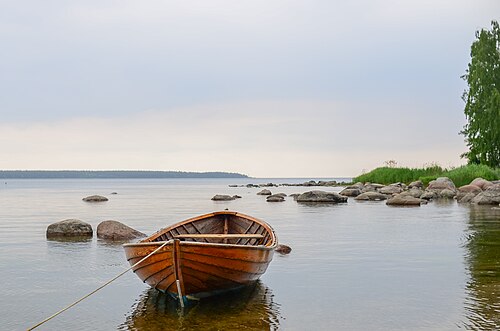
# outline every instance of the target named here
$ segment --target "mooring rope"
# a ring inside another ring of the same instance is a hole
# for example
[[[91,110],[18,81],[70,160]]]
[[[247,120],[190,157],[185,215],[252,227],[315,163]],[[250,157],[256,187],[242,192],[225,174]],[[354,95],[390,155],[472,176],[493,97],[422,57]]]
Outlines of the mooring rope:
[[[33,330],[43,324],[62,313],[90,296],[103,288],[108,285],[139,264],[144,261],[158,251],[166,245],[172,241],[166,241],[152,252],[130,267],[113,278],[102,285],[91,292],[87,294],[71,304],[55,313],[32,327],[26,330]]]

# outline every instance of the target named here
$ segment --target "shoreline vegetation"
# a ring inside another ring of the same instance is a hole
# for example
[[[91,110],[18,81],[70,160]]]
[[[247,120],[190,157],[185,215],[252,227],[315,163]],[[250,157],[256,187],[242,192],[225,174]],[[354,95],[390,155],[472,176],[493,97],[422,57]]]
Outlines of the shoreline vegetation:
[[[0,179],[62,179],[66,178],[81,179],[87,178],[90,179],[96,179],[129,178],[249,178],[248,176],[240,173],[220,172],[195,172],[171,171],[121,170],[100,171],[78,170],[0,170]]]
[[[387,185],[398,182],[408,184],[414,181],[420,180],[424,185],[428,185],[431,181],[441,177],[448,177],[458,187],[468,184],[476,178],[482,178],[491,181],[500,180],[500,168],[494,168],[484,165],[469,164],[455,168],[443,168],[437,165],[433,165],[421,168],[391,167],[379,167],[369,172],[353,178],[353,183],[358,182],[366,183],[366,182],[383,184]]]

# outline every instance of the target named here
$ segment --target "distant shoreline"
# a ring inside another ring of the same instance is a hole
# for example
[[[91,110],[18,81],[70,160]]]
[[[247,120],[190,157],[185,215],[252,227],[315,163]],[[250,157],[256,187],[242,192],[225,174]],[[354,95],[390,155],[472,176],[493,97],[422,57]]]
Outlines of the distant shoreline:
[[[138,171],[122,170],[100,171],[72,170],[0,170],[0,179],[57,179],[70,178],[74,179],[87,178],[93,179],[130,178],[251,178],[246,175],[238,173],[222,172],[195,172],[173,171]]]

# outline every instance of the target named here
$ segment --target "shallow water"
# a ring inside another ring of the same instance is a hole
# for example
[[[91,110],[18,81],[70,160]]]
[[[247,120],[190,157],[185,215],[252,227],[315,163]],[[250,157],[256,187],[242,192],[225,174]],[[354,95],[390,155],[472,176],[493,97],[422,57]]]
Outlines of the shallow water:
[[[314,330],[447,330],[462,329],[487,330],[500,328],[500,211],[487,207],[473,207],[437,202],[414,208],[387,207],[383,202],[357,202],[351,199],[342,205],[302,205],[289,198],[283,203],[267,203],[264,197],[254,194],[260,189],[239,187],[229,189],[228,184],[305,181],[304,180],[204,179],[185,180],[151,179],[67,180],[10,180],[0,186],[0,270],[2,277],[0,312],[1,330],[26,329],[91,291],[128,267],[121,245],[94,239],[86,241],[48,241],[45,237],[46,225],[63,219],[78,218],[95,226],[103,220],[115,219],[149,234],[167,225],[199,214],[228,208],[266,220],[274,227],[280,241],[294,248],[289,256],[276,255],[268,270],[256,286],[205,301],[181,311],[169,297],[150,289],[132,273],[128,273],[96,294],[40,327],[39,330],[232,330]],[[216,193],[242,195],[242,199],[226,202],[214,202],[209,199]],[[95,204],[82,202],[81,198],[93,194],[106,195],[111,201]],[[312,189],[304,187],[273,187],[272,192],[298,193]],[[337,192],[341,188],[326,188]]]

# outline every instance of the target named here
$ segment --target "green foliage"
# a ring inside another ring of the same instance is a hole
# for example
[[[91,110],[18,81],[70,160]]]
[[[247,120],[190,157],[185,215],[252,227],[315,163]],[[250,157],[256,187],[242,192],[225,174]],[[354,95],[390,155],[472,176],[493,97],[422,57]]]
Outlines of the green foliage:
[[[500,178],[500,168],[494,169],[484,165],[469,164],[471,165],[463,166],[443,172],[443,176],[450,178],[455,184],[458,187],[469,184],[473,179],[480,177],[487,180],[496,180]]]
[[[448,177],[454,182],[457,187],[468,184],[474,179],[480,177],[489,180],[496,180],[500,179],[500,168],[494,169],[485,165],[480,165],[472,164],[450,169],[444,169],[436,165],[420,168],[395,168],[383,167],[377,168],[365,174],[359,176],[353,179],[354,182],[368,182],[384,184],[389,184],[398,182],[402,182],[408,184],[413,181],[420,180],[427,186],[430,181],[440,177]]]
[[[461,77],[467,81],[468,87],[462,98],[466,102],[464,112],[468,122],[461,132],[465,137],[469,151],[461,155],[467,158],[470,164],[484,164],[496,168],[500,166],[500,30],[498,22],[491,21],[492,27],[491,31],[483,29],[476,32],[476,38],[471,47],[471,60],[465,74]]]
[[[402,168],[380,167],[373,170],[367,173],[357,177],[352,180],[358,182],[368,182],[384,184],[389,184],[397,182],[411,183],[409,182],[417,180],[421,177],[438,175],[444,171],[440,166],[433,165],[428,167],[422,168]]]

